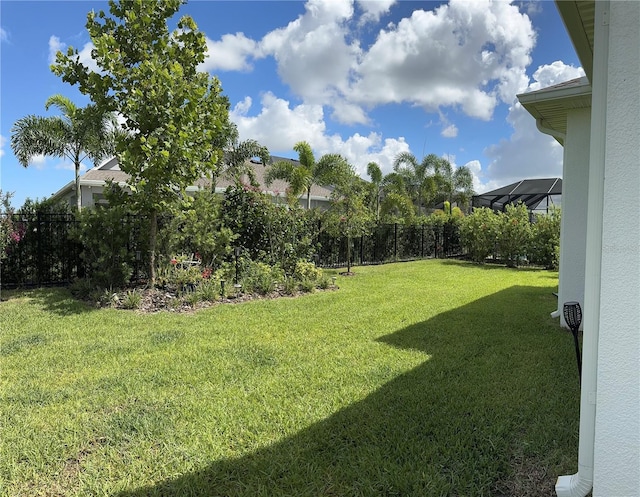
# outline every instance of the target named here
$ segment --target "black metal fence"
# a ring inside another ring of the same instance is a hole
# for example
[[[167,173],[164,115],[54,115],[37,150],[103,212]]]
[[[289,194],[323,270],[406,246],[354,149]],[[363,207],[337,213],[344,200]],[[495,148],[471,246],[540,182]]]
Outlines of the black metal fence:
[[[426,225],[406,226],[399,224],[382,224],[375,227],[371,234],[351,239],[351,263],[355,265],[378,264],[382,263],[427,258],[437,258],[450,257],[462,255],[458,227],[451,222],[443,225],[435,226]],[[339,267],[346,266],[348,261],[348,240],[344,238],[335,238],[324,233],[319,236],[320,246],[318,264],[324,267]]]
[[[0,260],[0,285],[4,288],[69,284],[74,278],[84,276],[86,271],[81,255],[83,248],[70,233],[77,222],[73,214],[38,213],[30,215],[10,215],[12,226],[4,256]],[[425,225],[415,226],[406,226],[398,224],[380,224],[369,234],[351,240],[351,265],[376,264],[425,258],[458,256],[462,254],[457,226],[452,223],[436,226]],[[321,231],[318,235],[319,246],[317,264],[323,267],[343,267],[347,265],[347,238],[332,237]],[[130,256],[135,262],[141,258],[135,253]],[[132,278],[137,278],[137,262]],[[135,244],[128,244],[125,250],[130,250]]]
[[[8,223],[11,227],[4,253],[0,261],[0,280],[2,287],[7,288],[22,286],[37,286],[58,285],[71,282],[74,278],[83,275],[83,267],[80,255],[82,248],[70,235],[72,227],[77,224],[73,214],[34,213],[35,214],[3,215],[3,221]]]

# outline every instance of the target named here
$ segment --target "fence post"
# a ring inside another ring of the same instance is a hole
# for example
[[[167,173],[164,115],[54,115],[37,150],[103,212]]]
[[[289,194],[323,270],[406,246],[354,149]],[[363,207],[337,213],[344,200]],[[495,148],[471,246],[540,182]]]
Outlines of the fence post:
[[[394,223],[394,261],[397,261],[397,223]]]

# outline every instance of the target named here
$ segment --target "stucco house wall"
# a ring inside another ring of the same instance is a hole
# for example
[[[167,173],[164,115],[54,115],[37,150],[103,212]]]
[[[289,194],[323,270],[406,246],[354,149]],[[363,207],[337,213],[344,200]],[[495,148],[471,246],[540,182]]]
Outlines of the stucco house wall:
[[[640,3],[611,1],[609,5],[608,20],[609,24],[608,77],[606,92],[606,119],[602,248],[597,388],[597,402],[594,459],[594,496],[632,497],[640,494],[640,202]]]

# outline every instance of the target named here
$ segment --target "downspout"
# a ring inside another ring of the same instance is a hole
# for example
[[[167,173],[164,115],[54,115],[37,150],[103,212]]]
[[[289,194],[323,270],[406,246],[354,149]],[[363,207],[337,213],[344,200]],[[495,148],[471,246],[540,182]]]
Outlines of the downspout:
[[[548,127],[544,124],[544,120],[541,118],[536,118],[536,126],[538,130],[544,134],[549,135],[553,137],[562,144],[564,144],[566,138],[566,134]],[[560,308],[561,303],[558,301],[558,308],[550,314],[553,319],[561,317],[562,311]]]
[[[594,45],[592,109],[592,121],[591,128],[587,226],[586,241],[586,262],[582,366],[582,381],[580,407],[579,445],[578,456],[578,472],[572,475],[559,476],[555,488],[558,497],[585,497],[593,487],[596,407],[597,369],[600,311],[600,304],[603,216],[606,139],[609,32],[609,11],[610,1],[595,1]]]

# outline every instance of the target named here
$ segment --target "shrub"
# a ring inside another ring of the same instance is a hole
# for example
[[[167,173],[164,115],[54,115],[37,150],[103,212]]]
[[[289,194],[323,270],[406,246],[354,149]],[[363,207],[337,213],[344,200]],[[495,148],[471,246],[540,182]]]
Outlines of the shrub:
[[[561,219],[561,209],[552,206],[548,214],[541,214],[536,216],[532,225],[532,234],[529,253],[531,262],[535,264],[541,265],[548,269],[558,269]]]
[[[73,232],[73,236],[82,244],[83,250],[81,255],[87,269],[88,275],[94,284],[102,288],[122,287],[129,283],[136,261],[136,254],[139,243],[132,239],[132,234],[139,232],[142,218],[131,215],[123,206],[110,206],[84,210],[78,215],[79,225]]]
[[[284,278],[284,275],[281,269],[277,266],[270,266],[261,262],[251,262],[248,267],[247,272],[242,279],[244,288],[246,292],[254,292],[263,295],[269,294],[275,290],[276,283]]]
[[[531,226],[529,220],[529,212],[525,204],[519,202],[516,206],[508,204],[503,212],[498,214],[497,246],[500,257],[509,267],[516,267],[526,255],[530,244],[531,236]]]
[[[125,309],[137,309],[140,307],[142,300],[142,295],[139,291],[135,290],[131,290],[126,292],[122,300],[122,304]]]
[[[298,261],[295,266],[294,274],[294,278],[299,281],[309,280],[315,283],[320,280],[323,274],[322,270],[316,267],[313,263],[305,261]]]
[[[221,214],[221,198],[209,191],[198,191],[194,196],[161,230],[161,241],[162,251],[168,254],[171,253],[198,254],[205,265],[214,267],[231,254],[233,249],[232,245],[237,237],[229,228],[223,225]]]
[[[471,260],[481,263],[484,262],[487,257],[493,253],[496,243],[498,227],[498,216],[491,209],[482,207],[474,210],[473,213],[465,217],[461,220],[460,229],[461,240],[463,245],[466,249]]]

